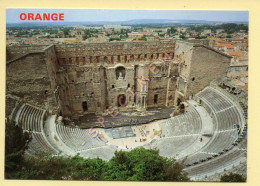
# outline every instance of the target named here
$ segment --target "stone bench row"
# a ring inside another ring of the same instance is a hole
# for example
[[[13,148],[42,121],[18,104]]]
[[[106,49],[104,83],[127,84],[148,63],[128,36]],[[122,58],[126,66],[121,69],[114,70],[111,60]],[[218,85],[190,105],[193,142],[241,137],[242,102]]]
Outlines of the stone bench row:
[[[160,154],[161,155],[167,157],[173,157],[179,154],[185,154],[185,153],[189,148],[192,144],[193,145],[196,140],[199,140],[199,135],[187,135],[185,136],[169,137],[157,139],[155,142],[151,143],[151,148],[155,148],[159,150]]]
[[[193,110],[187,112],[181,115],[179,115],[169,119],[164,123],[160,124],[162,129],[163,135],[170,137],[171,136],[176,136],[190,134],[196,134],[201,130],[202,124],[201,119],[198,113],[197,113],[194,108]]]
[[[189,166],[198,164],[202,162],[204,162],[213,158],[215,157],[213,156],[217,156],[217,154],[202,152],[199,152],[195,153],[187,157],[183,158],[178,161],[182,162],[182,160],[185,166]]]
[[[16,117],[16,121],[19,125],[20,122],[22,124],[22,128],[25,130],[38,132],[42,132],[43,122],[45,111],[39,108],[34,107],[27,104],[23,104],[20,109],[17,113]]]
[[[242,126],[242,119],[240,115],[239,114],[238,109],[237,111],[236,107],[232,107],[222,111],[216,113],[216,115],[218,119],[218,129],[219,131],[224,130],[226,130],[234,128],[234,124],[239,124],[237,125]]]
[[[238,136],[237,130],[235,129],[236,130],[231,130],[220,132],[216,132],[214,136],[213,135],[213,140],[209,142],[206,147],[202,149],[203,152],[210,153],[219,153],[223,151],[223,150],[227,150],[231,148],[233,143],[237,140]]]
[[[195,166],[186,168],[184,170],[188,173],[189,177],[199,177],[211,174],[215,174],[217,172],[222,172],[224,168],[226,168],[229,166],[233,167],[232,166],[238,161],[243,160],[245,157],[245,151],[242,151],[238,149],[235,149],[231,151],[230,152],[206,162],[206,163],[199,164]]]
[[[209,160],[220,155],[229,150],[233,147],[234,142],[236,141],[238,136],[236,130],[231,130],[229,131],[217,132],[213,140],[209,142],[210,143],[206,146],[200,151],[188,157],[187,158],[184,163],[186,167],[187,166],[191,166],[194,165],[199,164],[202,162],[208,161]]]
[[[97,138],[92,138],[89,133],[88,130],[84,130],[75,128],[68,127],[58,124],[56,124],[56,130],[58,134],[61,139],[67,146],[75,151],[79,151],[87,149],[89,149],[105,145],[106,144]]]
[[[213,114],[216,120],[216,125],[217,123],[216,129],[220,131],[232,129],[234,124],[237,124],[242,128],[244,125],[242,116],[235,103],[234,103],[227,97],[224,94],[218,93],[218,91],[212,88],[207,87],[207,88],[200,92],[194,97],[196,97],[203,101],[203,105],[204,103]]]
[[[35,133],[37,132],[30,134],[32,135],[32,139],[29,144],[29,146],[28,144],[29,148],[28,151],[33,154],[41,154],[43,152],[45,153],[56,154],[59,152],[56,150],[47,142],[42,133]]]
[[[198,97],[209,102],[216,112],[219,111],[223,110],[234,105],[229,99],[225,97],[221,94],[218,93],[215,89],[207,87],[202,91],[195,95]]]
[[[216,110],[218,110],[218,112],[216,113],[218,120],[218,130],[226,130],[231,129],[233,128],[233,124],[237,124],[240,126],[242,126],[242,122],[241,124],[242,119],[239,113],[239,111],[235,105],[235,103],[233,103],[227,98],[229,97],[225,98],[226,97],[219,93],[217,93],[217,91],[215,89],[210,88],[209,90],[215,93],[215,95],[218,95],[222,98],[220,99],[211,100],[212,107]],[[220,109],[219,105],[224,105],[223,102],[233,104],[235,106],[232,106],[224,108],[222,106]],[[214,102],[218,104],[213,104]]]

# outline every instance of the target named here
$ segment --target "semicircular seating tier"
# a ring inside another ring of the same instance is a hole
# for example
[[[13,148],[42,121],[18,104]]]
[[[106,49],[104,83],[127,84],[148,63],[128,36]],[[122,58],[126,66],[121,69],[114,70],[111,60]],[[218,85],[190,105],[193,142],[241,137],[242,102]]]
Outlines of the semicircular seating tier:
[[[39,154],[43,151],[49,154],[53,154],[55,155],[59,153],[57,149],[52,146],[47,138],[43,128],[44,128],[44,122],[47,116],[46,115],[46,110],[40,108],[35,106],[33,106],[27,103],[23,103],[19,101],[17,101],[17,103],[12,113],[12,119],[19,125],[21,125],[22,129],[30,134],[31,134],[31,138],[32,138],[28,146],[29,146],[27,153],[31,154],[31,155],[35,154]]]
[[[160,155],[167,157],[175,157],[178,161],[183,161],[187,167],[185,169],[191,177],[198,178],[199,175],[205,175],[205,170],[220,170],[219,166],[221,161],[225,162],[226,167],[245,159],[245,148],[239,148],[236,146],[242,134],[244,135],[246,121],[240,108],[238,108],[239,103],[232,101],[229,97],[212,87],[207,87],[194,96],[194,100],[188,100],[189,107],[186,112],[180,115],[163,120],[155,121],[150,124],[161,131],[160,135],[155,137],[142,146],[146,148],[158,148]],[[107,161],[113,156],[115,151],[121,149],[117,146],[112,144],[105,140],[98,137],[94,139],[86,129],[73,128],[56,123],[56,116],[48,116],[46,110],[24,103],[17,101],[12,112],[12,117],[17,123],[21,123],[23,130],[30,132],[32,135],[32,141],[30,142],[28,152],[33,155],[38,152],[45,151],[55,155],[76,155],[78,152],[82,157],[92,158],[99,157]],[[239,125],[241,131],[238,135],[238,128],[234,128],[234,124]],[[203,141],[199,140],[203,137]]]

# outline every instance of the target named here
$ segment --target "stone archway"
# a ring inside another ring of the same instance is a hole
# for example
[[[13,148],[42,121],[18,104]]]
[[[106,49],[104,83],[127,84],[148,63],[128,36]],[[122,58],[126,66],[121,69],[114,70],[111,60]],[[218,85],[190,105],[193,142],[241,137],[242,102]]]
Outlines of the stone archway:
[[[179,98],[177,98],[177,105],[178,107],[181,103],[181,99]]]
[[[118,95],[117,99],[118,107],[125,107],[127,104],[126,96],[123,94],[119,94],[121,95]]]

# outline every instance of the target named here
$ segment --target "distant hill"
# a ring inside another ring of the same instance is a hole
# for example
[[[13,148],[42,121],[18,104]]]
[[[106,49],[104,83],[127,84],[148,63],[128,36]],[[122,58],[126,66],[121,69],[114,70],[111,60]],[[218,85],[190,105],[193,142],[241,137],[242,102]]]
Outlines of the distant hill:
[[[51,26],[80,25],[95,25],[114,24],[132,25],[145,24],[206,24],[225,23],[246,23],[248,22],[234,21],[233,22],[225,21],[220,22],[218,21],[196,20],[181,20],[163,19],[133,19],[135,20],[121,21],[99,21],[93,22],[89,21],[85,22],[31,22],[11,23],[7,23],[7,27],[21,27],[40,26]]]
[[[197,20],[179,20],[163,19],[135,19],[133,20],[125,21],[124,24],[161,24],[178,23],[218,23],[213,21]]]

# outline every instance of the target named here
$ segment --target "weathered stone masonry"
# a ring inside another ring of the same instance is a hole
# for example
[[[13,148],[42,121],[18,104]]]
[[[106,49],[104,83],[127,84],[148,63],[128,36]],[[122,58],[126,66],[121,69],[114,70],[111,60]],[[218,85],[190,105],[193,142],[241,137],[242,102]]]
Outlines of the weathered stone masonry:
[[[144,110],[148,107],[167,106],[177,104],[207,86],[212,79],[225,75],[230,62],[230,57],[214,50],[204,45],[181,42],[168,41],[168,42],[112,43],[65,45],[54,45],[40,48],[40,50],[28,52],[19,57],[13,56],[7,63],[7,94],[15,95],[30,103],[46,109],[52,109],[58,113],[75,119],[82,115],[90,113],[102,114],[110,106],[123,110]],[[138,80],[143,76],[147,78],[147,86],[142,87],[138,84]],[[153,61],[160,73],[155,74],[148,68]],[[7,47],[7,53],[12,54],[17,54],[17,46],[12,52],[12,47]],[[125,91],[130,87],[134,92],[138,93],[136,97]],[[120,107],[119,101],[128,102],[127,107]],[[167,55],[168,57],[167,63],[160,59]],[[178,45],[178,49],[175,52],[176,45]]]

